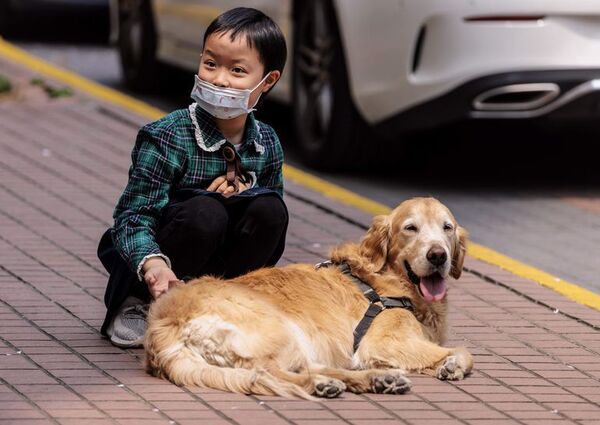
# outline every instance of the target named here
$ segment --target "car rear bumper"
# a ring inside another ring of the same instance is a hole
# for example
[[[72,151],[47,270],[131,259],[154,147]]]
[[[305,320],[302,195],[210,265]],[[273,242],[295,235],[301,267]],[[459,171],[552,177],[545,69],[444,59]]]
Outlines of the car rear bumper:
[[[514,0],[479,2],[464,0],[453,1],[425,0],[416,2],[401,2],[405,6],[393,9],[392,2],[384,2],[388,8],[374,8],[368,3],[360,7],[349,7],[340,14],[352,14],[340,24],[345,31],[343,44],[349,77],[350,90],[357,108],[368,123],[376,123],[450,91],[476,78],[519,70],[526,71],[600,68],[600,46],[598,35],[600,24],[600,3],[578,0],[566,2],[558,0]]]
[[[567,120],[580,121],[600,118],[600,69],[588,69],[586,70],[532,71],[504,73],[482,77],[468,82],[441,96],[416,106],[383,121],[374,126],[380,133],[394,136],[418,131],[431,130],[451,124],[467,120],[490,120],[501,121],[514,120],[518,121],[549,118],[563,121]],[[500,102],[492,102],[487,107],[477,103],[483,93],[494,94],[496,89],[509,87],[549,87],[554,86],[556,90],[541,102],[532,102],[527,97],[517,96],[513,99],[509,95],[496,97]],[[511,101],[526,99],[520,103]]]

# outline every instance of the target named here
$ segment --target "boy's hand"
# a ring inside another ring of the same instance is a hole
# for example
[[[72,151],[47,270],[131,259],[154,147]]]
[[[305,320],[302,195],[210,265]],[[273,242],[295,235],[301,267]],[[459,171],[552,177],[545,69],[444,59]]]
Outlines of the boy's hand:
[[[247,189],[248,189],[248,185],[241,182],[239,182],[239,189],[236,193],[234,186],[229,186],[225,175],[223,175],[218,177],[211,183],[207,189],[208,191],[221,193],[223,196],[228,197],[237,193],[240,193]]]
[[[169,290],[170,286],[169,282],[178,280],[174,273],[161,258],[152,258],[147,260],[143,267],[144,275],[144,280],[147,285],[150,292],[154,299],[156,299]]]

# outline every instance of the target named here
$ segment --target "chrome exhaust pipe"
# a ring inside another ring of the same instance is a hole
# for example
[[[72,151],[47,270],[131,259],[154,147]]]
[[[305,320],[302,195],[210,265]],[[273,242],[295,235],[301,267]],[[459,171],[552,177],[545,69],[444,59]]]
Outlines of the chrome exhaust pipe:
[[[530,111],[542,107],[558,97],[560,94],[560,87],[554,83],[528,83],[526,84],[516,84],[503,86],[488,90],[478,95],[473,101],[472,105],[474,110],[479,111]]]

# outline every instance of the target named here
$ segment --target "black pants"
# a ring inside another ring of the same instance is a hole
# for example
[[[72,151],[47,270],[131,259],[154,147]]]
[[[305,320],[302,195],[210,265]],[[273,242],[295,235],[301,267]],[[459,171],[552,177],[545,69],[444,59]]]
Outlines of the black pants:
[[[180,279],[187,279],[208,274],[231,278],[261,267],[275,265],[283,253],[288,222],[287,209],[282,199],[273,194],[264,194],[253,197],[230,197],[197,195],[172,202],[165,208],[156,236],[156,241],[165,255],[171,260],[174,273]],[[106,330],[115,313],[127,296],[132,295],[149,302],[152,298],[145,283],[141,282],[114,248],[111,235],[111,228],[102,236],[98,249],[98,256],[110,275],[105,294],[107,313],[101,332],[106,336]]]

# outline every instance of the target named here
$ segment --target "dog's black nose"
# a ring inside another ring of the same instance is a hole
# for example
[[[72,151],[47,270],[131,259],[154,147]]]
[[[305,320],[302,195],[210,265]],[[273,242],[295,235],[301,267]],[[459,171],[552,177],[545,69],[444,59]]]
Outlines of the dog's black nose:
[[[426,257],[429,262],[435,266],[439,266],[445,263],[447,259],[447,254],[445,250],[440,246],[436,245],[431,248],[427,253]]]

